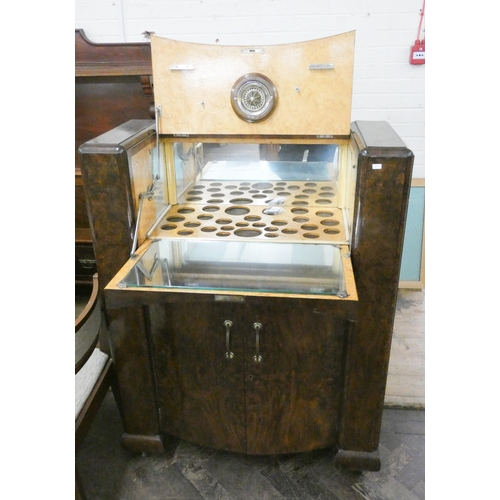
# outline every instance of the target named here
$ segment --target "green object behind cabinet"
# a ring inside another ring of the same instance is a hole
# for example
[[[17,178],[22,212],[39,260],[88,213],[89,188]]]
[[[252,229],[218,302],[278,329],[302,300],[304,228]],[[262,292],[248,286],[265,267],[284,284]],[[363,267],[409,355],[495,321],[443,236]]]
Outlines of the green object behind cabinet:
[[[408,210],[400,274],[400,281],[413,281],[418,282],[422,280],[421,270],[423,246],[424,226],[425,187],[421,186],[412,186],[410,192],[409,205]]]

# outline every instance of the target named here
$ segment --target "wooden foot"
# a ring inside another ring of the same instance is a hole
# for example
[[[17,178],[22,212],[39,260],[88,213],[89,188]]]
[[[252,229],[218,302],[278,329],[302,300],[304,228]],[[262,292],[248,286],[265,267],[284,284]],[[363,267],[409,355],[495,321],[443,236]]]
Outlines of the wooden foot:
[[[354,470],[379,471],[381,467],[381,463],[378,450],[371,452],[354,451],[344,450],[339,450],[334,459],[334,465],[339,468],[349,469]]]
[[[121,446],[127,450],[136,453],[160,453],[164,452],[164,447],[162,439],[159,435],[147,436],[149,435],[135,435],[124,433],[121,439]]]

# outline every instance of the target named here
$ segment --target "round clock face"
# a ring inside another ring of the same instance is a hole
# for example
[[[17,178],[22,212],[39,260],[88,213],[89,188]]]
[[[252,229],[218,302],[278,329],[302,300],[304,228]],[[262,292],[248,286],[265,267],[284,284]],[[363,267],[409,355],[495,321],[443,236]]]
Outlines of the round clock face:
[[[277,102],[277,92],[275,86],[268,78],[263,75],[255,73],[251,73],[243,76],[236,81],[231,91],[231,102],[233,109],[238,116],[242,119],[249,122],[257,122],[266,118],[271,114],[275,107]]]

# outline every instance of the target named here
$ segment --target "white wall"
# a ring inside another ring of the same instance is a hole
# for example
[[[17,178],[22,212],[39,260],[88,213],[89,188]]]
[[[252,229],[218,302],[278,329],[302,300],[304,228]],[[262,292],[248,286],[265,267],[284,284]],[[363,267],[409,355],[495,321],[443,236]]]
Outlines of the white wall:
[[[425,65],[409,65],[410,48],[417,37],[423,0],[256,0],[248,1],[212,0],[75,0],[75,28],[83,29],[90,40],[97,43],[145,41],[143,31],[152,31],[161,36],[192,42],[246,45],[285,43],[323,37],[354,30],[356,35],[352,120],[387,120],[415,154],[414,177],[425,178],[424,110],[425,92]]]

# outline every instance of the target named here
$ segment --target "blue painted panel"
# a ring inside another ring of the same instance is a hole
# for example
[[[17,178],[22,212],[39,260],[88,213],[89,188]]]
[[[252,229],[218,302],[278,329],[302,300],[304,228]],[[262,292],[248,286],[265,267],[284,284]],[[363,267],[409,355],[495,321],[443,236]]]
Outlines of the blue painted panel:
[[[421,277],[421,265],[424,224],[425,187],[421,186],[415,186],[410,188],[410,195],[403,249],[402,262],[400,272],[400,281],[420,281]]]

